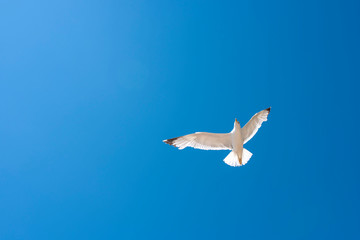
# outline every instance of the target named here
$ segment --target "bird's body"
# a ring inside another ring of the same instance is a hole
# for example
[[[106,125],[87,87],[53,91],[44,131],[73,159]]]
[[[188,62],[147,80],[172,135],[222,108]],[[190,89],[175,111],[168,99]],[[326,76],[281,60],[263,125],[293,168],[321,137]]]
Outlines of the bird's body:
[[[231,137],[232,141],[233,151],[238,157],[239,164],[242,165],[242,161],[243,145],[243,140],[241,134],[241,129],[240,124],[235,118],[234,128],[232,132],[231,133]]]
[[[270,107],[254,115],[246,125],[242,128],[240,127],[240,123],[235,119],[233,130],[229,133],[223,134],[200,132],[179,137],[170,139],[164,140],[165,143],[172,145],[180,149],[184,149],[186,147],[191,147],[204,150],[232,150],[224,160],[224,162],[231,166],[240,166],[246,164],[253,154],[246,149],[242,146],[253,137],[261,126],[262,122],[267,121],[267,117],[270,111]]]

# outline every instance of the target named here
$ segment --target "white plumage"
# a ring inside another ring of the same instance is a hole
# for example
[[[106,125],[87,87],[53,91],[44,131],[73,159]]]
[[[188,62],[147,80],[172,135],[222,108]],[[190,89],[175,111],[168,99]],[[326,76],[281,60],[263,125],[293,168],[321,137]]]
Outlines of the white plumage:
[[[192,147],[197,149],[208,150],[232,150],[224,160],[225,163],[229,165],[234,167],[243,165],[247,163],[253,154],[244,148],[243,149],[243,144],[247,143],[256,133],[261,126],[264,121],[267,121],[267,117],[271,109],[269,108],[255,114],[243,128],[241,128],[239,123],[235,118],[234,126],[233,130],[229,133],[223,134],[200,132],[170,139],[164,140],[165,143],[172,145],[181,149],[188,147]]]

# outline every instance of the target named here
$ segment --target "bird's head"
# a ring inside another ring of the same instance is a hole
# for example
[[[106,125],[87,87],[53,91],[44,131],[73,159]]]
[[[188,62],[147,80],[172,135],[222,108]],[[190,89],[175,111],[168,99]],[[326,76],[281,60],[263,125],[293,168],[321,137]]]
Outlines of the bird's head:
[[[240,125],[239,121],[235,118],[234,127],[240,127]]]

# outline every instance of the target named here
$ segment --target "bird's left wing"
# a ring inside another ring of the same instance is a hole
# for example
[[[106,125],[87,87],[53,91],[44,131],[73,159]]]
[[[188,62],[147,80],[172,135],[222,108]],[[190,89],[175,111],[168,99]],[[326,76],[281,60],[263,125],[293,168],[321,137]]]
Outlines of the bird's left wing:
[[[255,114],[249,121],[241,130],[241,135],[243,139],[243,144],[244,144],[250,140],[256,133],[261,126],[264,121],[267,121],[267,117],[269,113],[271,108],[269,108],[264,110],[263,110]]]
[[[187,135],[175,138],[169,139],[162,141],[170,145],[172,145],[179,148],[179,149],[183,149],[186,147],[192,147],[197,149],[208,150],[230,150],[232,149],[232,145],[231,134],[229,133],[225,134],[221,134],[202,132],[198,132],[196,133]]]

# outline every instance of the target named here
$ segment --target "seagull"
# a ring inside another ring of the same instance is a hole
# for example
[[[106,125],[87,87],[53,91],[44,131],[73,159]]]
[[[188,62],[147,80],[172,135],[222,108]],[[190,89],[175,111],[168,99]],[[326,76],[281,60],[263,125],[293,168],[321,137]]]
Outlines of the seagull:
[[[270,112],[271,107],[270,107],[255,114],[243,128],[240,127],[240,123],[235,119],[233,130],[229,133],[221,134],[216,133],[198,132],[179,137],[163,140],[165,143],[176,147],[181,150],[187,147],[192,147],[196,149],[209,150],[232,150],[223,161],[227,164],[234,167],[245,165],[249,160],[253,154],[244,148],[243,149],[243,145],[249,141],[257,132],[261,126],[264,121],[267,121],[267,117]]]

